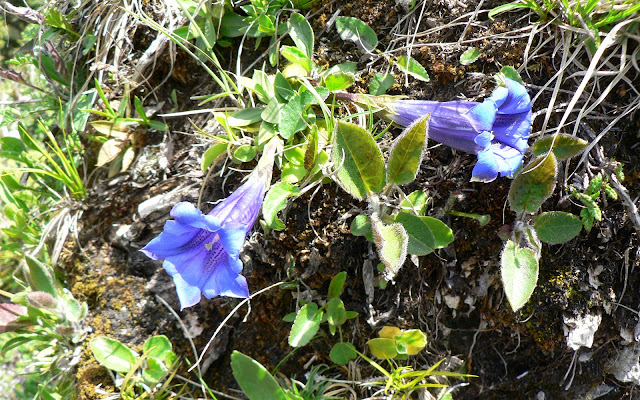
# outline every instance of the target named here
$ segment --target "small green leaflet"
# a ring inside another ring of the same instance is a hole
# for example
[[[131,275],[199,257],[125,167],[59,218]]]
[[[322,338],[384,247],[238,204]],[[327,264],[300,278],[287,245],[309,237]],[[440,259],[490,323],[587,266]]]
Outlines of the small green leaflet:
[[[551,149],[558,160],[562,160],[570,158],[579,154],[588,146],[588,142],[576,137],[564,134],[558,134],[556,135],[551,135],[542,137],[533,144],[533,151],[535,156],[539,156],[547,153]]]
[[[396,63],[397,67],[403,72],[408,74],[419,80],[426,82],[430,81],[430,78],[425,68],[416,60],[409,56],[401,56],[397,58]]]
[[[298,313],[291,330],[288,341],[290,346],[295,347],[301,347],[307,344],[314,337],[318,330],[324,313],[320,310],[318,310],[318,305],[312,302],[303,306]]]
[[[557,165],[556,158],[553,152],[536,159],[526,167],[515,177],[510,188],[509,195],[509,201],[511,209],[516,212],[525,212],[533,213],[537,211],[545,200],[553,193],[556,181]]]
[[[283,230],[285,227],[284,223],[277,217],[277,213],[286,207],[287,199],[292,196],[297,196],[300,192],[298,187],[286,182],[279,182],[271,188],[265,197],[262,209],[263,217],[267,225],[274,230]]]
[[[341,17],[336,18],[336,28],[340,36],[344,40],[348,40],[354,42],[361,48],[367,52],[370,53],[378,46],[378,39],[375,31],[359,19],[351,17]]]
[[[360,200],[367,197],[368,193],[381,191],[385,184],[384,161],[381,151],[371,135],[364,129],[357,125],[338,120],[334,135],[334,144],[331,156],[334,165],[341,166],[336,175],[341,186],[349,193]]]
[[[386,281],[391,281],[395,276],[404,263],[406,258],[409,239],[407,232],[403,225],[399,223],[395,223],[387,226],[378,220],[372,220],[373,235],[380,258],[385,267],[384,276]]]
[[[501,259],[501,275],[506,296],[514,312],[520,309],[530,298],[536,286],[538,278],[538,260],[532,250],[527,248],[520,248],[513,242],[509,240],[504,248]]]
[[[582,228],[582,223],[580,218],[570,213],[555,211],[543,213],[536,217],[534,227],[539,239],[543,242],[553,244],[564,243],[576,237],[580,232]]]
[[[476,61],[480,56],[481,55],[481,51],[477,48],[475,47],[471,47],[462,54],[460,58],[460,63],[465,66],[469,65]]]
[[[430,114],[427,115],[413,123],[403,131],[401,135],[393,141],[391,148],[387,168],[387,182],[400,185],[408,183],[414,180],[417,172],[422,160],[427,139],[428,125]]]

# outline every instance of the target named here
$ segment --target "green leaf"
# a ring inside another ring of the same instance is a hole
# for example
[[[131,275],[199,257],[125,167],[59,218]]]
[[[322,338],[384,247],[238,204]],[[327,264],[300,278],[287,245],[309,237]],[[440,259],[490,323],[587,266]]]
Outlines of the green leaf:
[[[331,281],[328,291],[328,298],[335,298],[339,297],[343,289],[347,276],[347,272],[343,271],[334,276]]]
[[[535,218],[534,228],[540,240],[545,243],[554,244],[567,242],[577,236],[580,232],[582,228],[582,222],[578,217],[570,213],[555,211],[543,213]]]
[[[301,347],[309,343],[318,331],[324,313],[319,309],[315,303],[311,302],[303,306],[298,313],[291,330],[288,340],[289,345],[293,347]]]
[[[281,120],[281,111],[283,104],[279,102],[277,98],[273,97],[268,101],[267,105],[264,109],[261,114],[261,118],[266,122],[273,124],[279,124]]]
[[[235,112],[229,115],[226,119],[227,124],[231,127],[244,127],[260,121],[262,120],[261,115],[263,108],[247,108]]]
[[[427,225],[428,225],[435,239],[435,249],[444,248],[448,246],[454,239],[453,233],[450,227],[440,220],[432,217],[426,216],[421,216],[420,219]]]
[[[164,361],[167,355],[172,349],[172,344],[166,336],[162,335],[158,335],[150,338],[145,342],[143,348],[148,357],[152,357],[157,359],[161,361]]]
[[[274,378],[263,365],[242,353],[234,350],[231,356],[231,365],[234,377],[243,391],[250,400],[287,400],[285,393]]]
[[[355,83],[355,76],[350,73],[335,73],[325,77],[324,82],[325,87],[331,91],[343,90],[351,86]]]
[[[164,378],[167,373],[167,369],[163,363],[155,358],[151,357],[146,359],[147,365],[142,371],[142,375],[145,380],[154,384],[160,382]]]
[[[369,193],[381,191],[385,185],[384,162],[381,150],[371,135],[364,129],[356,125],[339,120],[334,135],[334,144],[331,156],[334,166],[341,166],[336,174],[339,182],[344,189],[353,196],[359,199],[364,199]]]
[[[296,96],[296,92],[295,92],[285,76],[281,72],[277,72],[275,76],[274,83],[276,93],[280,95],[286,101],[290,101]],[[272,122],[271,120],[267,122]]]
[[[516,212],[525,212],[533,213],[537,211],[545,200],[552,194],[555,187],[557,168],[556,158],[553,152],[545,156],[542,156],[536,159],[526,167],[515,177],[510,188],[509,195],[509,200],[511,209]]]
[[[346,314],[346,310],[343,301],[337,297],[332,297],[334,298],[330,298],[325,307],[326,313],[327,322],[331,325],[338,326],[344,324],[347,318]]]
[[[505,66],[501,68],[500,72],[505,76],[521,84],[524,84],[523,81],[520,76],[516,69],[510,66]]]
[[[407,212],[420,216],[425,214],[427,209],[427,202],[429,198],[427,194],[421,190],[417,190],[407,195],[400,205],[400,210]]]
[[[296,47],[288,46],[282,46],[280,50],[281,55],[289,61],[302,67],[308,72],[312,71],[313,64],[312,60],[308,58],[304,52]]]
[[[384,95],[388,89],[392,87],[394,83],[394,76],[391,74],[386,74],[376,73],[370,82],[369,87],[369,93],[372,95]]]
[[[285,322],[289,322],[293,323],[294,322],[297,315],[295,312],[293,312],[284,316],[282,319]]]
[[[505,246],[501,258],[501,275],[506,296],[514,312],[521,308],[530,298],[536,286],[538,278],[538,260],[531,249],[523,248],[519,248],[513,241],[509,240]]]
[[[235,149],[232,155],[234,162],[243,163],[248,162],[254,159],[257,154],[257,150],[254,146],[248,145],[242,145]]]
[[[300,192],[298,187],[286,182],[279,182],[271,188],[265,197],[262,208],[263,218],[269,227],[275,230],[283,230],[285,227],[284,223],[277,217],[277,213],[286,207],[287,199],[292,196],[297,196]]]
[[[329,355],[331,360],[336,364],[341,365],[345,365],[350,361],[356,359],[357,355],[355,347],[352,343],[344,342],[340,342],[334,345]]]
[[[380,258],[385,267],[384,275],[386,281],[391,281],[395,276],[404,263],[406,258],[409,239],[407,232],[403,225],[399,223],[389,225],[385,225],[379,221],[372,221],[373,233],[374,240],[379,253]]]
[[[283,139],[288,140],[293,134],[302,130],[306,127],[303,117],[304,107],[300,96],[296,95],[292,100],[285,104],[280,113],[281,118],[278,127],[280,135]]]
[[[424,151],[428,129],[430,114],[428,114],[414,122],[403,131],[401,135],[396,138],[392,144],[387,165],[387,182],[391,184],[405,184],[414,180],[423,158]]]
[[[535,142],[533,145],[533,151],[535,156],[539,156],[547,153],[551,149],[558,160],[562,160],[570,158],[579,154],[588,146],[588,142],[573,136],[562,134],[556,134],[543,137]]]
[[[312,59],[313,55],[314,39],[314,33],[309,23],[306,18],[299,14],[294,12],[291,16],[288,22],[290,36],[298,48],[304,52],[309,59]]]
[[[355,217],[351,224],[350,229],[351,233],[356,236],[364,236],[371,232],[372,230],[370,217],[365,214],[360,214]]]
[[[354,42],[368,53],[372,52],[378,46],[378,39],[375,31],[362,21],[356,18],[343,16],[341,17],[337,17],[336,22],[336,29],[342,39]]]
[[[378,358],[383,359],[391,359],[397,356],[396,342],[392,339],[384,338],[375,338],[370,340],[366,343],[368,346],[372,354]]]
[[[518,1],[514,1],[514,2],[501,5],[494,8],[488,13],[488,17],[492,20],[493,20],[495,15],[516,9],[525,8],[529,8],[529,5],[522,3]]]
[[[429,75],[424,67],[416,60],[409,56],[401,56],[396,59],[396,64],[399,69],[403,72],[408,74],[419,80],[426,82],[430,81]]]
[[[327,70],[322,73],[322,76],[325,76],[337,73],[348,73],[355,74],[357,70],[357,62],[344,62],[346,63],[341,63],[334,65]]]
[[[426,255],[432,252],[436,247],[436,243],[435,238],[429,226],[422,218],[428,218],[426,217],[419,217],[405,212],[401,212],[394,217],[394,220],[403,226],[408,236],[408,240],[407,253],[417,255]]]
[[[480,49],[479,49],[475,47],[471,47],[462,54],[460,58],[460,63],[465,66],[472,64],[474,62],[480,57],[481,53]]]
[[[34,257],[27,255],[25,257],[28,269],[28,273],[27,276],[30,288],[34,291],[42,291],[50,294],[55,297],[57,296],[56,283],[51,268],[46,265]]]
[[[202,158],[201,163],[202,172],[206,172],[210,165],[223,154],[226,154],[228,144],[224,143],[217,143],[208,148],[205,152]]]
[[[90,346],[94,356],[99,363],[107,368],[124,374],[130,371],[136,363],[137,356],[130,348],[118,341],[107,337],[102,336],[91,339]]]
[[[427,339],[425,333],[417,329],[412,329],[403,332],[395,337],[396,341],[405,344],[404,354],[413,355],[424,349],[427,343]]]

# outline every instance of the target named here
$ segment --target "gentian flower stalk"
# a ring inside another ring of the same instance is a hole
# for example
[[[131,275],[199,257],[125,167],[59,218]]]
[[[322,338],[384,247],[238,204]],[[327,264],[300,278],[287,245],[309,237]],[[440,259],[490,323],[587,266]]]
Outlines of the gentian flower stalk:
[[[242,298],[249,297],[248,283],[241,273],[244,264],[238,259],[246,237],[252,228],[259,213],[265,193],[270,183],[274,159],[275,141],[271,145],[267,145],[258,165],[243,184],[228,197],[214,207],[208,214],[204,214],[189,202],[181,202],[175,205],[170,213],[172,220],[166,221],[163,232],[147,244],[141,251],[154,260],[164,259],[163,267],[173,278],[182,309],[199,303],[202,295],[208,298],[223,296]]]
[[[339,93],[336,98],[379,109],[378,114],[384,118],[404,127],[427,114],[431,114],[427,133],[429,138],[461,151],[477,154],[478,160],[472,172],[472,181],[491,182],[499,175],[511,177],[521,165],[530,132],[532,116],[530,96],[524,86],[513,80],[503,76],[504,85],[496,88],[490,97],[483,102],[463,101],[442,102],[421,100],[403,100],[393,96],[371,96],[360,94]]]

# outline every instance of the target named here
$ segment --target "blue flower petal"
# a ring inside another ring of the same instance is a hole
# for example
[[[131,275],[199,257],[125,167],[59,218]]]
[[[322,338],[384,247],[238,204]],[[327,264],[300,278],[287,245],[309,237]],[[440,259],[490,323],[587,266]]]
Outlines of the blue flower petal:
[[[248,285],[245,278],[234,270],[242,269],[242,263],[238,260],[229,257],[224,263],[219,264],[215,271],[209,277],[202,287],[202,293],[208,298],[212,298],[218,296],[224,296],[240,298],[244,298],[249,297]]]
[[[508,90],[508,95],[504,103],[499,108],[498,114],[518,114],[530,111],[531,109],[531,101],[527,89],[520,83],[505,77],[504,80],[506,87]]]
[[[237,258],[239,257],[239,254],[243,246],[247,232],[246,230],[246,226],[230,226],[225,229],[219,232],[220,242],[221,240],[222,245],[230,257]]]
[[[495,180],[498,175],[511,177],[515,173],[522,163],[522,154],[518,150],[506,145],[499,143],[492,143],[490,147],[478,153],[478,160],[472,172],[472,177],[471,181],[488,182]]]

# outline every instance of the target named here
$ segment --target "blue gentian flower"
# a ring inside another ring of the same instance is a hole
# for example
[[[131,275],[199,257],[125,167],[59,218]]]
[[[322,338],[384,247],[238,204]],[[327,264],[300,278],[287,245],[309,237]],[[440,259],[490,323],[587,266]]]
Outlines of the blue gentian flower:
[[[532,121],[531,102],[527,90],[519,83],[504,76],[504,86],[499,86],[483,103],[468,101],[453,101],[445,102],[414,100],[396,100],[389,96],[369,96],[365,99],[360,95],[338,96],[359,103],[374,104],[383,108],[381,112],[382,116],[402,126],[408,126],[414,121],[430,113],[428,133],[429,138],[462,151],[477,154],[479,159],[472,172],[472,181],[491,182],[499,175],[511,177],[521,165],[523,155],[526,149]]]
[[[248,285],[244,276],[240,275],[243,265],[239,258],[241,248],[259,213],[266,188],[265,177],[255,171],[247,181],[206,215],[189,202],[181,202],[174,206],[170,214],[174,219],[166,222],[162,233],[146,245],[141,251],[154,260],[164,259],[163,267],[173,278],[182,309],[192,306],[200,302],[202,293],[207,298],[222,296],[242,298],[249,297]]]

